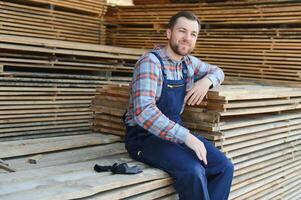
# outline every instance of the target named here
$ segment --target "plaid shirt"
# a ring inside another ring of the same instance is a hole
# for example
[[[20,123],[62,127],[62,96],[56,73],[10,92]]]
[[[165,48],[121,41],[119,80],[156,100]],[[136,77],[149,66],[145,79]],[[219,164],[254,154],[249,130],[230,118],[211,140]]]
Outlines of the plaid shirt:
[[[130,92],[129,107],[125,121],[128,126],[132,126],[139,125],[151,133],[162,138],[169,141],[183,143],[185,140],[189,130],[182,126],[170,120],[156,107],[156,102],[160,97],[162,89],[163,79],[160,61],[151,53],[146,53],[136,63],[133,73],[133,78],[130,87]],[[161,57],[164,64],[164,67],[168,80],[178,80],[183,78],[182,68],[183,70],[182,61],[186,62],[187,68],[186,90],[188,90],[194,85],[194,81],[207,77],[212,82],[212,86],[214,87],[221,84],[224,78],[224,74],[222,70],[216,66],[206,63],[191,55],[186,56],[185,55],[181,61],[174,61],[167,56],[164,48],[159,46],[152,50],[156,51]],[[182,110],[183,111],[185,105],[183,105]]]

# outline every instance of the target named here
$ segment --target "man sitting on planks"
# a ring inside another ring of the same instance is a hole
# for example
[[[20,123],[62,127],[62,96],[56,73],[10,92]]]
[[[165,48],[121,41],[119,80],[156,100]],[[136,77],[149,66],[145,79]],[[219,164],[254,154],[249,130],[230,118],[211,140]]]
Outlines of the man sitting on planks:
[[[180,199],[193,200],[207,199],[216,200],[228,199],[233,175],[233,165],[225,155],[216,148],[208,141],[199,135],[192,133],[182,125],[181,114],[186,103],[189,105],[199,105],[210,87],[214,87],[220,84],[224,78],[224,74],[222,70],[216,66],[208,64],[188,54],[194,49],[200,28],[200,23],[198,19],[192,12],[186,11],[182,11],[171,17],[168,25],[167,34],[168,42],[166,46],[159,46],[142,56],[138,61],[134,69],[130,90],[129,109],[124,116],[124,122],[126,126],[126,133],[125,142],[126,148],[132,158],[163,170],[170,174],[174,179],[174,186],[179,195]]]

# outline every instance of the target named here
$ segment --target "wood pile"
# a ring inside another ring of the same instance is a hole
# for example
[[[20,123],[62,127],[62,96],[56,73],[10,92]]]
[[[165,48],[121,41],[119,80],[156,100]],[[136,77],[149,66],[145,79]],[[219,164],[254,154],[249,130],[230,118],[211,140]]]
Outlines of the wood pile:
[[[105,38],[106,30],[103,21],[103,17],[106,11],[106,4],[102,5],[105,1],[99,1],[101,8],[101,12],[95,3],[86,0],[77,2],[71,4],[72,0],[64,1],[28,0],[26,1],[11,2],[7,1],[0,1],[0,33],[21,36],[29,36],[35,38],[40,38],[55,39],[69,41],[81,42],[99,44],[105,44]],[[80,9],[89,10],[92,12],[100,12],[101,16],[90,16],[86,14],[78,13],[70,11],[62,11],[52,7],[46,9],[44,4],[38,6],[41,4],[28,5],[27,3],[33,1],[54,3],[54,5],[61,4],[71,6],[75,9]],[[90,3],[89,7],[83,5],[84,2]],[[96,9],[91,9],[92,6]]]
[[[91,122],[91,108],[90,110],[91,100],[95,94],[96,88],[104,84],[108,83],[108,81],[100,77],[84,75],[69,75],[50,73],[16,72],[11,72],[7,73],[0,73],[0,141],[11,140],[14,135],[14,139],[19,138],[44,137],[59,135],[68,135],[90,133],[89,127]]]
[[[207,97],[206,104],[197,108],[193,107],[187,107],[183,115],[183,119],[187,127],[201,134],[205,137],[210,140],[228,156],[233,162],[235,166],[235,175],[230,196],[231,199],[247,199],[252,198],[269,199],[278,197],[282,197],[285,199],[289,196],[300,195],[300,186],[296,185],[301,177],[301,128],[300,124],[301,116],[301,90],[297,88],[250,86],[223,86],[220,88],[214,89],[209,92]]]
[[[231,78],[250,80],[254,79],[259,80],[265,83],[276,84],[284,84],[296,87],[296,86],[300,87],[300,72],[299,68],[301,61],[299,45],[301,41],[299,35],[301,31],[300,27],[292,30],[278,29],[273,31],[265,29],[252,29],[244,31],[241,29],[233,29],[217,30],[217,29],[205,31],[204,36],[200,36],[198,47],[196,53],[207,62],[216,64],[222,67],[226,75]]]
[[[136,176],[112,175],[110,173],[96,174],[93,170],[94,163],[111,165],[116,161],[139,165],[128,157],[119,138],[97,134],[87,134],[91,118],[90,103],[96,88],[111,80],[128,81],[127,77],[119,79],[115,77],[98,77],[99,72],[126,74],[131,72],[133,62],[141,55],[141,51],[79,43],[58,41],[53,39],[97,43],[83,36],[95,37],[91,34],[82,33],[77,36],[73,32],[74,26],[79,26],[76,33],[85,30],[80,25],[91,22],[82,20],[76,24],[70,21],[77,21],[79,14],[69,15],[60,21],[63,11],[42,8],[31,5],[16,4],[1,1],[1,16],[0,49],[0,153],[0,157],[10,165],[4,169],[12,169],[16,173],[0,175],[0,199],[48,199],[87,198],[116,199],[128,197],[138,199],[148,199],[165,197],[174,195],[174,189],[170,186],[172,182],[166,173],[141,164],[145,172]],[[1,159],[0,168],[4,168]],[[43,17],[45,13],[52,16]],[[58,35],[52,35],[52,30],[54,34],[60,31]]]
[[[212,142],[231,159],[235,166],[235,175],[232,187],[231,195],[231,199],[246,199],[255,197],[263,199],[269,199],[282,196],[285,199],[296,199],[300,196],[301,160],[301,90],[298,88],[290,88],[282,87],[245,85],[239,86],[226,85],[209,91],[207,97],[200,106],[186,106],[185,110],[182,116],[185,124],[188,128],[200,134]],[[126,109],[128,97],[128,86],[119,86],[109,85],[99,90],[93,102],[92,107],[94,114],[93,130],[111,134],[124,135],[125,131],[121,118]]]
[[[156,44],[166,44],[165,29],[170,16],[181,10],[191,10],[195,12],[202,21],[202,27],[196,47],[193,53],[196,56],[207,62],[218,65],[225,71],[226,76],[226,80],[254,80],[260,83],[296,86],[300,87],[300,74],[299,69],[301,64],[299,51],[301,42],[300,37],[301,30],[300,23],[300,15],[301,2],[284,0],[274,1],[266,0],[254,1],[251,0],[247,1],[235,1],[216,3],[176,4],[132,6],[128,6],[113,8],[107,14],[106,20],[112,24],[109,28],[112,33],[108,37],[108,44],[119,46],[138,48],[150,49]]]
[[[107,4],[106,0],[96,0],[98,1],[92,0],[80,0],[82,1],[66,0],[62,1],[58,0],[27,0],[30,4],[30,2],[39,3],[43,5],[48,5],[57,7],[55,8],[58,9],[67,9],[81,12],[91,14],[89,15],[102,16],[105,14],[107,8]]]
[[[197,14],[204,25],[230,25],[237,24],[242,25],[249,24],[247,25],[258,24],[279,24],[298,23],[300,19],[299,8],[300,10],[301,3],[297,1],[287,0],[279,0],[275,1],[269,0],[250,0],[248,1],[232,1],[216,3],[181,4],[149,5],[125,6],[110,8],[110,12],[107,13],[107,20],[113,24],[124,25],[128,24],[129,25],[139,24],[144,25],[148,24],[151,25],[155,25],[159,24],[166,25],[171,16],[181,10],[190,10]]]
[[[0,77],[0,141],[19,138],[44,137],[58,135],[90,133],[90,129],[92,112],[90,107],[92,98],[95,94],[97,88],[109,83],[115,82],[120,84],[124,84],[129,82],[127,75],[132,73],[132,67],[137,58],[144,52],[134,49],[113,47],[109,46],[81,43],[44,39],[37,39],[26,37],[6,35],[2,34],[0,37],[0,64],[1,68]],[[118,73],[118,75],[110,74],[112,73]]]
[[[8,164],[10,168],[17,172],[11,173],[0,173],[0,199],[5,200],[20,199],[24,200],[35,199],[75,199],[79,198],[86,199],[118,199],[122,198],[141,199],[165,198],[172,199],[175,195],[175,190],[171,187],[172,182],[171,178],[164,172],[133,160],[129,157],[119,137],[113,136],[105,135],[99,134],[86,134],[82,135],[35,139],[30,139],[18,141],[9,141],[0,143],[2,161]],[[96,173],[93,169],[94,164],[105,165],[111,165],[116,162],[121,163],[127,162],[130,166],[137,165],[143,169],[142,173],[135,175],[114,175],[109,172]]]
[[[0,37],[0,61],[4,68],[17,67],[26,68],[24,67],[37,68],[56,69],[88,71],[95,71],[116,72],[131,73],[134,64],[139,57],[145,51],[136,49],[116,47],[83,43],[71,42],[46,39],[39,39],[28,37],[14,36],[2,34]]]
[[[101,88],[97,88],[96,94],[92,101],[92,105],[91,107],[93,114],[93,121],[91,129],[95,132],[99,132],[108,134],[112,134],[120,136],[125,136],[125,128],[122,121],[122,117],[127,109],[129,96],[129,90],[128,85],[114,85],[110,84],[104,86]]]

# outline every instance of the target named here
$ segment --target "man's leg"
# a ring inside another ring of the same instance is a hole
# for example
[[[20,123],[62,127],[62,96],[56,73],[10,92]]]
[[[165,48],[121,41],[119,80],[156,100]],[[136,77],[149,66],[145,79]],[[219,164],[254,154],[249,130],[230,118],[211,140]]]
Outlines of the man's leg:
[[[234,169],[233,165],[229,159],[210,142],[205,139],[199,135],[194,135],[199,138],[204,144],[206,148],[207,152],[207,157],[208,165],[205,166],[206,174],[208,183],[208,187],[209,195],[211,200],[224,200],[228,199],[232,181]]]
[[[132,152],[132,157],[153,167],[155,167],[163,170],[170,174],[174,179],[174,186],[179,195],[181,200],[209,200],[209,196],[207,186],[207,182],[206,173],[204,168],[201,163],[194,154],[194,152],[189,149],[184,145],[177,144],[167,141],[161,139],[155,136],[151,135],[142,140],[139,141],[141,149],[137,152]]]

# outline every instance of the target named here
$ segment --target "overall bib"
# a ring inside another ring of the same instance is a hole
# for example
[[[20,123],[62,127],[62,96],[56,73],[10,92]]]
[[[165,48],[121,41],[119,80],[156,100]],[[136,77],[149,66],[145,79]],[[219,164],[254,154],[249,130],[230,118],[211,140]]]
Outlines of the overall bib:
[[[207,158],[208,164],[206,165],[198,159],[195,153],[184,144],[178,144],[160,138],[150,133],[138,125],[136,126],[126,126],[125,146],[131,157],[134,159],[147,164],[153,167],[161,169],[167,172],[170,176],[174,178],[174,186],[181,200],[227,200],[230,190],[233,174],[233,165],[226,157],[223,153],[222,153],[208,141],[199,135],[194,134],[197,138],[203,142],[207,151]],[[183,79],[179,80],[168,80],[164,70],[164,65],[160,56],[156,52],[151,52],[160,60],[163,76],[163,81],[162,92],[160,97],[156,104],[163,114],[176,123],[182,124],[180,113],[183,105],[186,92],[186,86],[187,66],[183,61]]]

